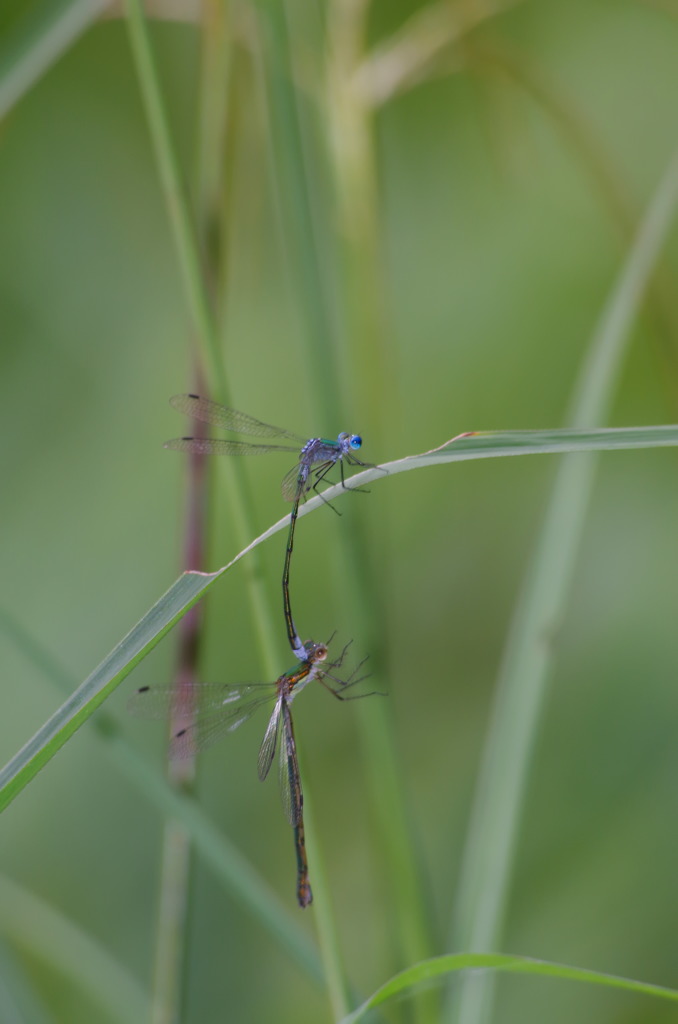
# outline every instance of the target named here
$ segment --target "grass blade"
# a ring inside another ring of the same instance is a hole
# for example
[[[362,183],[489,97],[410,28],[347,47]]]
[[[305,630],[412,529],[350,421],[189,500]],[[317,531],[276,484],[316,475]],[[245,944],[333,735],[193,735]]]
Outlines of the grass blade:
[[[184,573],[40,729],[34,735],[0,772],[0,811],[4,809],[73,734],[94,712],[117,686],[176,623],[186,611],[198,601],[208,587],[219,576],[220,572],[212,574]]]
[[[0,118],[4,116],[19,100],[49,69],[59,58],[84,32],[106,7],[107,0],[45,0],[39,8],[30,10],[0,42]]]
[[[146,1021],[148,1005],[145,993],[136,980],[104,949],[63,914],[21,886],[4,876],[0,876],[0,903],[3,909],[2,930],[11,940],[13,946],[26,950],[58,972],[73,979],[75,985],[87,994],[105,1013],[107,1021],[117,1019],[126,1023]]]
[[[510,629],[486,743],[459,884],[459,896],[452,928],[452,947],[481,952],[493,950],[500,942],[524,794],[547,678],[553,659],[551,645],[543,642],[557,630],[568,598],[574,563],[593,486],[596,462],[595,458],[565,459],[560,467],[549,506]],[[569,419],[576,430],[566,432],[572,438],[607,416],[633,323],[678,204],[678,154],[670,164],[658,188],[595,333],[575,393]],[[490,1018],[493,988],[492,978],[468,977],[452,995],[451,1014],[465,1024],[479,1024]]]
[[[0,812],[6,807],[145,656],[160,642],[186,611],[200,599],[214,583],[248,553],[275,533],[288,527],[286,515],[263,533],[224,566],[213,573],[186,572],[181,576],[53,715],[0,771]],[[477,458],[499,457],[508,455],[662,447],[678,445],[678,425],[601,430],[489,433],[450,441],[438,449],[365,470],[351,478],[355,486],[416,468]],[[339,483],[307,501],[299,511],[300,518],[348,491]]]
[[[93,720],[94,732],[112,763],[149,802],[155,808],[168,819],[179,821],[190,836],[194,845],[225,889],[277,939],[288,954],[316,981],[323,981],[323,971],[318,954],[295,912],[291,913],[281,903],[277,895],[226,837],[215,826],[194,798],[173,788],[161,772],[128,741],[117,721],[105,712],[101,712]],[[39,642],[7,613],[0,609],[0,628],[11,638],[18,649],[61,690],[69,691],[73,686],[69,676]]]
[[[670,1001],[678,1001],[678,991],[647,983],[594,971],[525,957],[499,954],[467,953],[438,957],[417,964],[393,977],[357,1009],[343,1020],[340,1024],[357,1024],[370,1009],[374,1008],[430,979],[461,971],[506,972],[576,981],[630,991]]]

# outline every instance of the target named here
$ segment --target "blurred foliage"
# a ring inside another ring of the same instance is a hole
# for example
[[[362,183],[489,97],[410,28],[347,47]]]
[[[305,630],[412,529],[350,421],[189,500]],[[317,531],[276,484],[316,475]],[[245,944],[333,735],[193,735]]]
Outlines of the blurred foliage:
[[[308,181],[321,230],[317,239],[335,362],[308,356],[309,314],[286,226],[294,215],[277,145],[284,128],[262,77],[272,46],[255,4],[230,2],[232,39],[223,206],[215,212],[227,242],[218,259],[224,359],[233,405],[307,435],[362,431],[366,459],[379,462],[433,447],[463,430],[560,427],[582,356],[639,217],[675,146],[677,10],[636,0],[500,4],[388,2],[370,5],[364,51],[347,70],[340,45],[348,1],[287,3],[296,57],[295,83],[314,131],[301,138],[312,166],[333,169]],[[183,466],[161,443],[183,431],[166,398],[192,384],[190,320],[123,23],[107,19],[91,25],[5,116],[0,131],[0,377],[5,443],[2,447],[2,605],[34,633],[76,682],[85,677],[176,576],[180,568]],[[674,821],[676,686],[676,455],[666,450],[604,456],[534,759],[503,950],[677,986],[673,941],[678,830]],[[366,560],[384,627],[371,650],[386,689],[437,954],[444,952],[470,803],[508,623],[554,473],[553,461],[509,459],[434,468],[374,483],[369,498],[345,501],[342,520],[321,512],[300,523],[293,570],[295,614],[305,634],[325,637],[334,627],[360,651],[373,644],[367,627],[341,598],[342,536],[364,528],[373,542]],[[113,772],[85,729],[2,816],[1,871],[65,915],[141,984],[148,982],[152,966],[161,821],[129,783]],[[311,691],[296,707],[296,728],[351,984],[364,995],[401,967],[385,929],[390,903],[368,798],[356,710]],[[327,1019],[326,996],[196,862],[186,1019],[208,1024],[225,1019],[312,1022]],[[293,849],[273,783],[260,787],[254,767],[262,723],[247,726],[203,759],[199,796],[210,815],[293,908]],[[674,236],[654,282],[615,404],[614,425],[678,421],[677,246]],[[501,979],[494,1021],[658,1022],[673,1019],[672,1008],[620,993],[518,977]],[[152,30],[174,136],[194,202],[200,25],[156,23]],[[208,598],[203,676],[232,683],[265,675],[238,566]],[[46,675],[2,635],[5,712],[0,719],[0,749],[4,763],[62,701]],[[45,957],[26,947],[14,959],[53,1021],[92,1021],[91,995],[66,984]],[[362,141],[352,98],[373,102],[367,124],[375,154],[369,204],[352,217],[355,183],[336,149]],[[215,465],[208,570],[236,554],[228,502]],[[280,516],[277,469],[246,466],[256,502],[252,537]],[[370,94],[367,54],[412,69],[389,94]],[[132,685],[170,680],[173,662],[172,636],[136,671]],[[161,754],[161,729],[126,720],[122,693],[108,702],[135,743]],[[283,541],[279,536],[260,549],[265,583],[277,608]],[[361,341],[369,315],[382,321],[381,363]],[[384,305],[370,311],[360,287],[377,265]],[[0,15],[0,40],[19,37],[20,3]],[[278,656],[287,667],[281,617]]]

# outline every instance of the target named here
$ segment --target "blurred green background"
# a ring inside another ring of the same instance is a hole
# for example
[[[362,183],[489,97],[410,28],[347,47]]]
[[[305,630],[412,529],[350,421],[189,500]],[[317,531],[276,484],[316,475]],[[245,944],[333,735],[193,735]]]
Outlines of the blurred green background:
[[[290,3],[296,86],[308,107],[309,183],[324,229],[318,240],[331,286],[340,384],[311,361],[303,284],[288,237],[289,185],[274,152],[283,129],[261,79],[272,46],[255,4],[230,4],[233,38],[222,283],[223,356],[234,406],[305,435],[363,432],[365,459],[380,462],[432,448],[461,431],[562,426],[579,366],[636,224],[673,152],[678,134],[678,5],[667,2],[516,2],[510,5],[424,4],[395,0],[370,5],[366,47],[373,53],[412,32],[414,52],[447,24],[462,26],[374,111],[375,189],[372,202],[383,291],[383,349],[362,347],[340,280],[342,220],[327,190],[332,156],[326,82],[345,4]],[[5,116],[0,127],[0,385],[2,416],[2,605],[79,683],[179,574],[184,501],[184,460],[161,444],[188,429],[166,399],[192,387],[191,325],[123,21],[94,22]],[[678,765],[676,455],[665,450],[603,455],[535,751],[502,949],[678,987],[675,953]],[[407,473],[373,483],[369,497],[341,501],[341,521],[324,509],[300,522],[293,571],[294,612],[304,636],[353,638],[357,654],[372,640],[341,595],[338,532],[367,531],[383,630],[371,652],[392,720],[435,953],[445,952],[470,806],[506,633],[556,468],[555,459],[486,460]],[[80,927],[145,989],[151,983],[162,824],[160,814],[113,768],[87,725],[3,814],[0,871]],[[339,705],[318,688],[296,704],[296,730],[350,982],[365,995],[403,965],[389,930],[390,905],[365,777],[357,705]],[[186,1021],[328,1020],[327,996],[197,860],[191,916]],[[264,720],[250,723],[202,759],[199,796],[206,809],[295,913],[293,847],[274,783],[258,784],[255,762]],[[613,425],[678,422],[678,248],[673,238],[638,327],[614,406]],[[501,978],[494,1021],[606,1022],[674,1021],[676,1010],[638,997],[542,979]],[[264,677],[239,564],[208,598],[202,677],[231,683]],[[201,27],[181,21],[152,24],[163,88],[186,178],[194,181]],[[4,764],[60,703],[63,696],[3,628],[0,757]],[[33,990],[48,1022],[107,1020],[95,998],[9,928],[2,957]],[[129,720],[124,705],[134,687],[171,680],[177,638],[172,633],[108,702],[132,741],[162,763],[163,727]],[[255,498],[254,536],[283,514],[277,483],[289,466],[272,458],[245,467]],[[209,570],[237,554],[220,467],[213,465]],[[259,548],[276,623],[281,672],[289,663],[278,605],[283,535]],[[15,2],[0,15],[0,43],[16,38],[29,13],[39,26],[42,6]],[[313,911],[298,914],[313,939]],[[382,1019],[404,1019],[399,1006]]]

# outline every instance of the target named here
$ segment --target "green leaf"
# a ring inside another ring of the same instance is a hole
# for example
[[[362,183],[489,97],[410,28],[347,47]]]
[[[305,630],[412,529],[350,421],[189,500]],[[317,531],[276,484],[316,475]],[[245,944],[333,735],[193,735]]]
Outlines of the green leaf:
[[[116,687],[155,646],[189,608],[195,604],[210,585],[221,573],[212,574],[184,573],[75,691],[0,772],[0,811],[4,808],[54,755],[66,741],[93,713]]]
[[[70,46],[79,38],[106,7],[108,0],[45,0],[28,8],[17,22],[0,39],[0,117],[4,116],[14,105],[49,69]]]
[[[246,554],[275,533],[287,527],[289,519],[285,516],[257,538],[226,565],[213,573],[188,572],[182,575],[67,700],[0,772],[0,811],[2,811],[144,657],[157,645],[188,609],[194,605],[218,579]],[[558,453],[646,448],[678,445],[678,425],[600,430],[528,431],[466,435],[451,440],[434,450],[368,469],[353,477],[349,486],[345,488],[339,483],[308,500],[300,512],[300,516],[310,513],[326,501],[336,499],[353,487],[398,473],[431,465],[474,459],[524,454]]]
[[[419,963],[394,976],[352,1013],[343,1019],[342,1024],[356,1024],[371,1009],[428,980],[455,972],[471,969],[480,969],[527,974],[577,981],[631,991],[673,1001],[678,1001],[678,991],[655,985],[593,971],[526,957],[500,954],[478,954],[470,953],[441,956]]]

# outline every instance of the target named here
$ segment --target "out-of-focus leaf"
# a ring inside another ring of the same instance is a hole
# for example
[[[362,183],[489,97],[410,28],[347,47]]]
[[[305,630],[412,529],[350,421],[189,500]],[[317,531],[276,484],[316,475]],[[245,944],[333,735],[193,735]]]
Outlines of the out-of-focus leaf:
[[[357,1024],[369,1010],[410,989],[430,979],[455,972],[472,969],[479,969],[517,973],[577,981],[630,991],[673,1001],[678,1001],[678,991],[655,985],[571,966],[523,957],[498,954],[478,954],[471,953],[443,956],[419,963],[393,977],[357,1009],[343,1020],[340,1024]]]
[[[59,58],[87,29],[98,17],[107,5],[107,0],[42,0],[42,2],[27,7],[19,20],[14,22],[5,34],[0,34],[0,117],[4,116],[29,89],[38,81]]]

